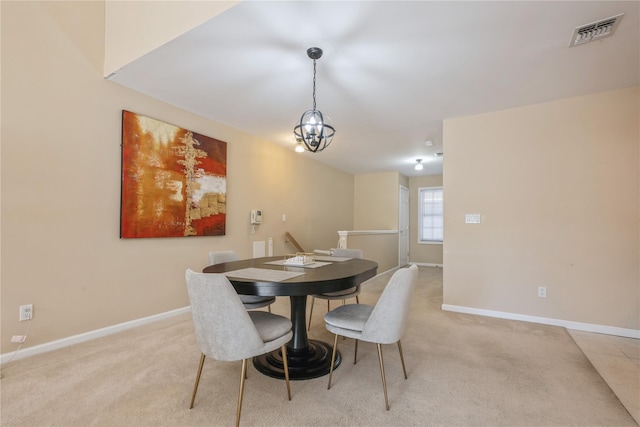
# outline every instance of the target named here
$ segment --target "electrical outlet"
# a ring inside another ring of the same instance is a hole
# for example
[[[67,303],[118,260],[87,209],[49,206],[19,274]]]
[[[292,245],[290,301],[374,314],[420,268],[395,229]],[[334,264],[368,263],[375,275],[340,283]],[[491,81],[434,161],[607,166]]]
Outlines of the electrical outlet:
[[[27,304],[29,305],[24,305],[20,306],[19,313],[19,321],[31,320],[33,317],[33,304]]]
[[[538,288],[538,297],[542,298],[546,298],[547,294],[547,290],[546,287],[541,287],[543,286],[539,287]]]

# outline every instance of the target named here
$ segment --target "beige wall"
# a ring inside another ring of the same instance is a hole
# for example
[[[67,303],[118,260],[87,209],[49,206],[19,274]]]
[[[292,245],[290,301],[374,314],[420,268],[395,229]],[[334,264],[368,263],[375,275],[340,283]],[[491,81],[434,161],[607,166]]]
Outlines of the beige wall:
[[[419,244],[419,228],[418,224],[419,218],[419,196],[418,192],[419,188],[428,187],[440,187],[443,183],[443,175],[431,175],[427,176],[421,176],[409,178],[410,204],[409,234],[410,250],[410,261],[414,263],[419,263],[443,265],[443,244]],[[445,192],[445,198],[447,197]]]
[[[348,235],[348,247],[353,248],[362,249],[364,258],[375,261],[378,265],[377,273],[381,273],[398,267],[398,234],[384,234]]]
[[[396,172],[386,172],[384,173],[377,173],[356,175],[354,181],[354,229],[359,230],[386,230],[398,228],[398,214],[399,186],[401,182],[401,175]]]
[[[631,88],[475,116],[448,120],[444,124],[445,161],[444,186],[445,191],[444,304],[631,329],[640,329],[639,212],[640,203],[639,150],[640,132],[639,87]],[[465,213],[481,213],[481,225],[465,225]],[[547,299],[537,298],[538,286],[547,286]]]
[[[333,247],[337,240],[336,230],[353,228],[353,177],[280,147],[132,91],[102,78],[102,64],[95,59],[104,53],[104,5],[100,2],[1,2],[2,11],[2,136],[1,353],[16,350],[16,345],[9,342],[11,335],[25,333],[25,323],[18,322],[18,305],[34,303],[34,315],[26,347],[188,306],[183,274],[186,268],[201,269],[206,265],[209,250],[235,249],[242,257],[251,257],[253,241],[273,237],[276,255],[294,250],[285,244],[283,234],[289,230],[304,247]],[[122,108],[137,112],[228,142],[228,211],[226,236],[154,239],[119,239],[121,112]],[[248,219],[250,209],[263,209],[265,221],[252,236]],[[310,181],[326,183],[309,194],[303,184]],[[281,222],[282,214],[287,214],[287,222]]]
[[[399,224],[399,210],[400,184],[408,188],[408,179],[397,172],[385,172],[383,173],[362,174],[354,176],[354,230],[398,230]],[[361,248],[365,257],[378,262],[379,268],[379,273],[398,266],[398,234],[393,235],[371,236],[350,236],[348,246]]]

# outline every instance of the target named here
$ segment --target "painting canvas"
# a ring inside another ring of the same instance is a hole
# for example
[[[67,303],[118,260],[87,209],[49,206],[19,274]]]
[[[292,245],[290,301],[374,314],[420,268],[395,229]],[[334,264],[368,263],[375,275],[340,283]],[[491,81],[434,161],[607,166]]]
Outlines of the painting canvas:
[[[219,236],[225,234],[226,218],[226,143],[152,118],[124,110],[122,120],[122,180],[121,203],[121,238],[134,238],[194,236]]]

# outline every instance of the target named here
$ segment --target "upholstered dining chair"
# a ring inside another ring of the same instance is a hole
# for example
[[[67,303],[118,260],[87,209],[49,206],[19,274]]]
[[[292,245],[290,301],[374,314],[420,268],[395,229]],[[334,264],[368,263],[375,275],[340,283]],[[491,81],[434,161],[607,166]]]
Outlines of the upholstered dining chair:
[[[354,297],[356,298],[356,303],[360,303],[358,296],[361,291],[361,285],[357,285],[356,287],[350,288],[345,290],[327,293],[317,294],[311,295],[310,310],[308,325],[308,330],[311,330],[311,323],[314,304],[316,298],[327,300],[327,311],[330,311],[330,300],[342,300],[344,305],[346,299]],[[350,258],[363,258],[363,252],[359,249],[346,249],[338,248],[331,251],[331,256]]]
[[[239,426],[248,359],[281,348],[288,397],[291,401],[288,364],[286,354],[286,345],[292,338],[292,322],[285,317],[263,311],[247,311],[244,307],[229,280],[223,274],[201,273],[187,270],[185,275],[197,342],[202,351],[189,409],[193,408],[205,358],[209,356],[219,361],[242,361],[242,365],[235,426]]]
[[[376,343],[381,373],[386,409],[389,410],[384,364],[381,344],[390,344],[397,343],[405,379],[408,379],[400,340],[406,328],[410,303],[417,282],[418,268],[415,264],[409,267],[397,270],[389,280],[375,306],[363,304],[350,304],[340,306],[324,315],[326,327],[329,331],[335,334],[331,365],[329,376],[328,389],[330,389],[338,342],[338,335],[355,339],[354,365],[357,359],[358,340]]]
[[[241,300],[245,308],[249,310],[265,307],[268,307],[268,311],[271,312],[271,304],[275,302],[276,298],[271,296],[243,295],[239,294]],[[209,252],[209,261],[210,265],[218,264],[240,260],[238,256],[234,251],[228,251],[223,251]]]

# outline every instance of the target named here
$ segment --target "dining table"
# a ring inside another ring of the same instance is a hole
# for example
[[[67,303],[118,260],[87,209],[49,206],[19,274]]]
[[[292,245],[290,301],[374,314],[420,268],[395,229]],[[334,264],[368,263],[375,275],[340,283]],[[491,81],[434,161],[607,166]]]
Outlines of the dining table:
[[[292,324],[293,337],[287,345],[287,357],[290,379],[299,380],[317,378],[329,373],[331,365],[332,345],[318,339],[309,339],[306,326],[306,302],[309,295],[346,290],[356,286],[376,275],[378,266],[376,262],[367,259],[325,256],[315,256],[313,260],[301,265],[288,265],[287,256],[273,256],[248,259],[211,265],[204,268],[202,272],[224,274],[229,280],[239,294],[266,296],[288,296],[290,300],[290,317]],[[284,367],[281,350],[275,350],[264,355],[255,357],[252,362],[259,372],[274,378],[284,378]],[[334,363],[334,369],[340,365],[341,357],[338,351]]]

